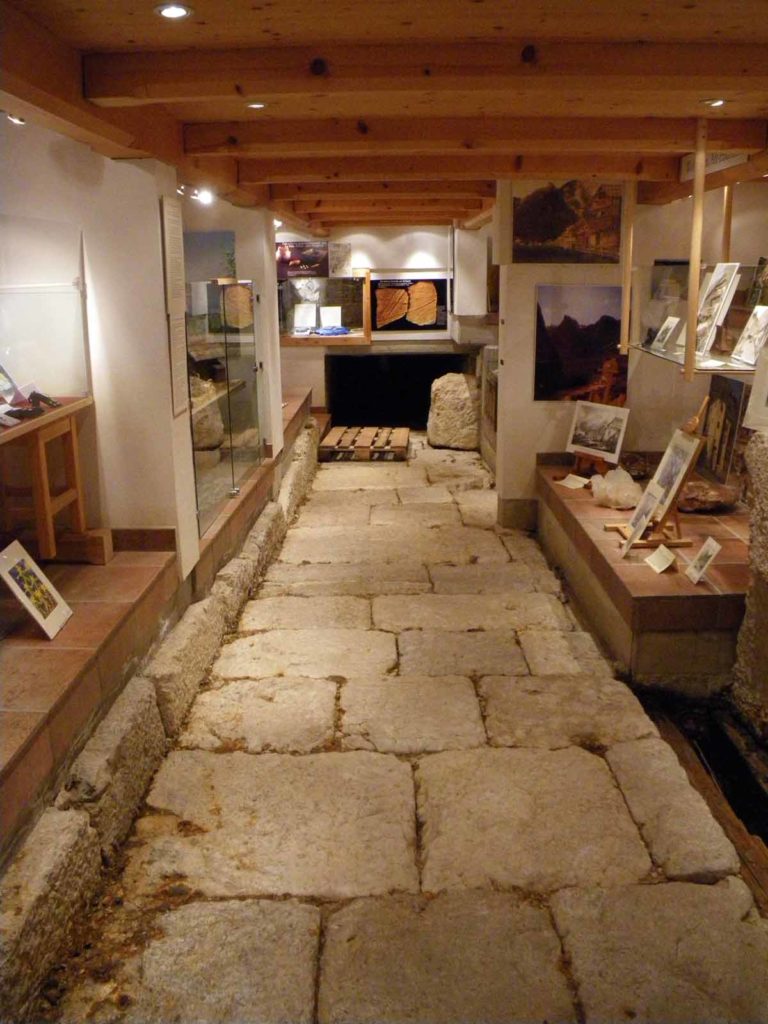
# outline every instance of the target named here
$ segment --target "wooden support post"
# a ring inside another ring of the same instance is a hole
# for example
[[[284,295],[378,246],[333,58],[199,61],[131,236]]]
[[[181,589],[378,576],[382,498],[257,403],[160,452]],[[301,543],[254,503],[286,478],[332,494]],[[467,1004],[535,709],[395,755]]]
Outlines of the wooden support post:
[[[629,349],[630,320],[632,287],[633,255],[634,228],[637,200],[637,181],[633,180],[626,183],[624,196],[625,196],[622,263],[622,295],[620,349],[621,354],[627,354]]]
[[[694,163],[693,204],[689,269],[687,321],[684,371],[685,380],[691,382],[694,378],[696,351],[696,331],[699,302],[703,214],[707,136],[707,119],[701,118],[697,122],[695,159]]]
[[[721,245],[721,262],[730,262],[733,200],[733,186],[729,184],[723,188],[722,240]]]

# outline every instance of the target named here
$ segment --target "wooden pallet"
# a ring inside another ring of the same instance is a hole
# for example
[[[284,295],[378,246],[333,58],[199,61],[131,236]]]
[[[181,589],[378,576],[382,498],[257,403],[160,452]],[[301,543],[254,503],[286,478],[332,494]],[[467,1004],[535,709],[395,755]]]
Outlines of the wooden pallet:
[[[346,460],[365,461],[388,460],[403,460],[407,458],[409,438],[409,428],[370,427],[333,427],[320,442],[318,457],[320,461],[337,461]]]

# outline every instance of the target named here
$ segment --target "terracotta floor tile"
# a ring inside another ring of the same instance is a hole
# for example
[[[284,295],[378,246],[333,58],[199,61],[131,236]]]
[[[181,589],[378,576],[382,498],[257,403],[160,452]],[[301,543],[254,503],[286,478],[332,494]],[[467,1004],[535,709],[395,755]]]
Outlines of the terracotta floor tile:
[[[8,710],[48,712],[66,692],[76,677],[90,665],[95,654],[91,649],[60,649],[16,648],[9,644],[3,644],[0,649],[0,708]]]
[[[708,570],[706,576],[717,588],[721,593],[729,595],[743,595],[749,587],[751,580],[751,573],[748,563],[737,564],[719,563],[719,555]]]
[[[51,577],[56,587],[67,602],[132,602],[138,600],[157,575],[158,567],[153,565],[123,566],[110,564],[103,566],[81,565],[69,565],[57,567],[51,572]]]
[[[1,710],[0,715],[0,772],[25,745],[44,721],[44,715],[38,712],[16,711]]]
[[[53,758],[48,729],[44,725],[33,736],[29,743],[10,763],[7,769],[0,776],[0,836],[7,837],[30,815],[34,800],[53,771]]]
[[[150,550],[144,550],[138,551],[132,550],[117,552],[109,563],[108,568],[120,567],[151,566],[164,566],[175,558],[175,552]]]
[[[93,666],[76,680],[49,715],[48,727],[52,752],[55,764],[60,764],[67,756],[86,723],[96,711],[101,702],[102,696],[97,668]]]
[[[105,641],[127,615],[126,603],[72,602],[72,616],[53,640],[49,640],[31,619],[30,619],[4,641],[12,647],[27,647],[51,649],[78,647],[96,648]]]

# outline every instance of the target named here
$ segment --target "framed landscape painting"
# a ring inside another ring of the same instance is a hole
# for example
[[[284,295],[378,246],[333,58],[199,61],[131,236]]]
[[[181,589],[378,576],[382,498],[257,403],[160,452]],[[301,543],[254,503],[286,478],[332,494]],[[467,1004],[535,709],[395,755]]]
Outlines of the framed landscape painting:
[[[566,450],[573,453],[592,455],[613,463],[618,463],[629,414],[628,408],[581,401],[577,401],[571,431]]]
[[[623,185],[619,184],[602,184],[578,180],[571,180],[559,185],[550,182],[535,187],[515,196],[513,202],[513,263],[618,263],[620,254]]]

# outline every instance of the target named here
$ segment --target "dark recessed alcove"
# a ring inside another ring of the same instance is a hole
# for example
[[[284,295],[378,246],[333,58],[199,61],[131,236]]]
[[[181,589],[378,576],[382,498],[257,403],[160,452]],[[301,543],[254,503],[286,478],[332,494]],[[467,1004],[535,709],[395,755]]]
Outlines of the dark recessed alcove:
[[[325,364],[328,407],[335,425],[360,426],[405,426],[415,429],[425,429],[430,405],[430,387],[434,379],[450,372],[467,372],[467,356],[458,354],[410,354],[394,355],[383,354],[379,355],[327,355]]]

